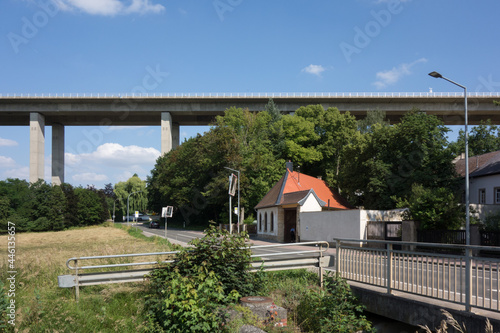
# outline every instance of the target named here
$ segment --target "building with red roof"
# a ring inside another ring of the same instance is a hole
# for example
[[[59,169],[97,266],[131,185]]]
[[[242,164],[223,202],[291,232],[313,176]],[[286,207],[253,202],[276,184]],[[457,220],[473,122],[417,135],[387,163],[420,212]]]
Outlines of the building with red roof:
[[[257,214],[257,232],[259,236],[281,242],[294,242],[300,240],[300,213],[305,212],[315,212],[327,210],[346,210],[352,208],[344,198],[342,198],[338,192],[330,189],[324,181],[318,178],[309,176],[299,172],[293,171],[293,164],[289,161],[286,165],[286,171],[284,175],[261,200],[255,207]]]

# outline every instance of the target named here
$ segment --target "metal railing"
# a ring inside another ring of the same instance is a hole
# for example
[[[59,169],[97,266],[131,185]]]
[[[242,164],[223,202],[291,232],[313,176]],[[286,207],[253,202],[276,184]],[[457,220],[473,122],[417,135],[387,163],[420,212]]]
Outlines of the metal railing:
[[[159,264],[171,263],[175,261],[175,257],[180,251],[172,251],[168,252],[142,253],[133,254],[111,255],[79,257],[71,258],[67,260],[66,265],[75,274],[58,276],[58,285],[62,288],[68,288],[75,287],[75,296],[78,301],[79,295],[79,288],[83,286],[114,283],[135,282],[143,281],[146,276]],[[286,270],[306,268],[318,268],[321,286],[323,283],[323,270],[328,264],[330,258],[323,255],[329,248],[329,243],[322,241],[316,242],[306,242],[290,244],[278,244],[246,247],[245,249],[256,250],[264,250],[272,248],[306,246],[312,247],[307,249],[281,252],[267,252],[251,255],[252,261],[250,271],[255,272],[261,269],[270,271],[279,270]],[[157,260],[151,261],[116,263],[103,263],[93,264],[92,261],[111,261],[119,259],[129,259],[137,257],[156,257]],[[142,266],[142,268],[130,270],[116,270],[124,267],[128,268]],[[299,257],[306,254],[317,254],[317,257]],[[81,266],[83,261],[92,263]]]
[[[104,99],[111,98],[148,98],[152,99],[157,98],[305,98],[389,98],[409,98],[407,97],[418,98],[440,97],[449,98],[463,98],[463,92],[252,92],[248,93],[228,92],[224,93],[216,92],[186,93],[178,92],[180,93],[0,93],[0,98],[18,98],[22,99],[31,98],[37,99],[44,98],[50,99],[57,98],[80,98],[100,98]],[[500,98],[500,92],[468,92],[468,97],[487,97]]]
[[[460,304],[465,306],[466,311],[470,311],[472,307],[496,311],[500,311],[500,259],[483,257],[474,254],[483,252],[494,253],[500,257],[500,249],[492,247],[421,243],[409,243],[369,240],[343,239],[336,239],[337,250],[336,270],[344,279],[386,288],[388,294],[398,291]],[[380,249],[380,244],[386,244],[386,249]],[[447,250],[447,254],[433,252]],[[397,244],[401,249],[393,249]]]

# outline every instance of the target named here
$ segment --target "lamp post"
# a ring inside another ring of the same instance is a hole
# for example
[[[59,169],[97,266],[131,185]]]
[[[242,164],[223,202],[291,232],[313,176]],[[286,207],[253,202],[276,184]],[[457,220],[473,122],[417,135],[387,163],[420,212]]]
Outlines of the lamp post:
[[[469,205],[469,172],[468,149],[468,125],[467,102],[467,89],[466,87],[451,80],[441,75],[440,73],[434,71],[428,74],[435,78],[440,78],[445,80],[464,89],[464,99],[465,121],[465,190],[466,212],[466,247],[465,251],[466,257],[465,288],[466,300],[465,299],[466,307],[466,311],[470,311],[472,306],[470,306],[472,295],[472,278],[471,259],[471,255],[472,251],[469,247],[470,243],[470,228]]]
[[[137,193],[142,192],[144,191],[135,191],[137,192],[133,192],[128,195],[127,200],[127,228],[129,225],[129,199],[131,195]]]
[[[113,224],[115,221],[115,209],[116,201],[119,199],[115,199],[114,201],[113,212]]]
[[[435,78],[441,78],[464,89],[464,99],[465,121],[465,190],[466,212],[466,245],[470,245],[470,229],[469,206],[469,174],[468,151],[468,123],[467,100],[467,89],[466,87],[451,80],[443,76],[439,73],[434,71],[428,74]]]
[[[240,232],[240,219],[241,215],[240,206],[240,171],[227,167],[223,167],[231,171],[237,172],[238,176],[238,219],[237,228],[239,234]],[[229,213],[232,214],[232,212]],[[230,209],[231,211],[231,206]],[[231,224],[230,227],[231,229]]]

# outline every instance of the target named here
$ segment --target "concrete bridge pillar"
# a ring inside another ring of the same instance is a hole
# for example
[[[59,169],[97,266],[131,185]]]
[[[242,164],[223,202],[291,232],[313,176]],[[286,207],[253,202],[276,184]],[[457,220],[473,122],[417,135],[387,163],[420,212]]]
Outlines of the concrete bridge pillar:
[[[172,149],[174,149],[178,147],[180,142],[180,127],[178,123],[173,123],[172,126]]]
[[[52,185],[61,185],[64,181],[64,152],[65,130],[64,125],[60,124],[53,124],[52,127]]]
[[[30,182],[34,183],[40,179],[44,179],[44,161],[45,135],[44,131],[45,125],[45,118],[42,114],[34,112],[30,114]]]
[[[171,115],[169,112],[161,112],[161,153],[162,155],[167,153],[173,149],[179,146],[179,124],[173,123]]]

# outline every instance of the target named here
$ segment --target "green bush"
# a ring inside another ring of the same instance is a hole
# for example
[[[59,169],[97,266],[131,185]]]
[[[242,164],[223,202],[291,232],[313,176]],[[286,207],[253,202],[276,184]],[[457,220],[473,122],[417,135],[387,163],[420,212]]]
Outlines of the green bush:
[[[364,307],[358,303],[357,299],[353,296],[349,286],[346,281],[339,277],[335,276],[325,278],[325,286],[324,290],[309,290],[302,298],[297,308],[297,319],[303,330],[307,332],[326,332],[349,333],[363,330],[363,332],[376,332],[369,322],[363,314]]]
[[[223,322],[223,317],[220,313],[219,308],[224,304],[228,304],[237,301],[240,296],[234,289],[227,295],[225,295],[222,285],[213,271],[208,271],[206,267],[199,267],[197,274],[189,276],[185,276],[176,268],[172,270],[157,270],[152,273],[152,279],[161,280],[161,293],[162,299],[149,299],[146,303],[150,310],[150,315],[154,317],[155,321],[167,332],[211,332],[218,331]]]
[[[249,270],[251,255],[250,249],[245,248],[246,234],[240,235],[236,234],[230,235],[227,231],[217,229],[213,225],[205,231],[205,236],[200,239],[195,239],[190,243],[195,248],[183,248],[178,255],[175,263],[157,268],[151,274],[148,294],[145,307],[151,320],[151,327],[159,326],[167,332],[210,332],[217,331],[225,319],[219,313],[218,309],[254,292],[254,275]]]
[[[494,212],[496,213],[491,213],[487,214],[484,218],[483,225],[484,230],[489,231],[499,231],[500,229],[500,212]]]

